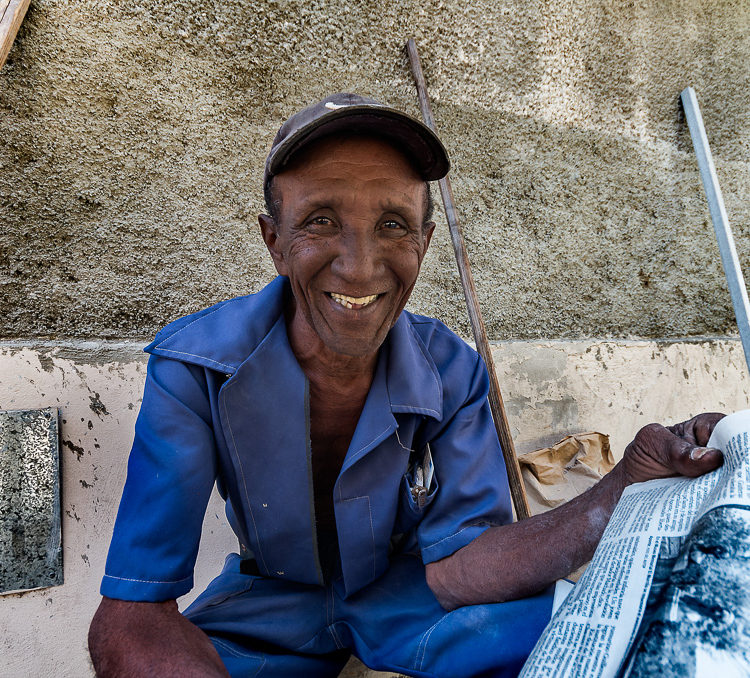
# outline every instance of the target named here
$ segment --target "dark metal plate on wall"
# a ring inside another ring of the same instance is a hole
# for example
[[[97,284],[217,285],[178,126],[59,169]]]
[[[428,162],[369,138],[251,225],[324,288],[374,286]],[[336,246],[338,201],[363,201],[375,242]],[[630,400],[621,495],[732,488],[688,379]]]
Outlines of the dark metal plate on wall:
[[[58,411],[54,408],[35,410],[0,411],[0,593],[60,585],[63,581],[61,538],[58,427]]]

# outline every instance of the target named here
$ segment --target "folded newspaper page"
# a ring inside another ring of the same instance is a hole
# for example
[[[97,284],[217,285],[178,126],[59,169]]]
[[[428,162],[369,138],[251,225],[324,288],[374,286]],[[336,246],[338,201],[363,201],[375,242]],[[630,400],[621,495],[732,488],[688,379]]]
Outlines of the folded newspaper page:
[[[750,576],[750,452],[750,409],[726,417],[717,424],[708,446],[723,450],[724,466],[697,479],[675,478],[655,480],[630,486],[623,493],[589,567],[551,619],[520,674],[524,678],[647,676],[660,672],[662,676],[750,676]],[[697,575],[686,581],[692,563],[705,557],[706,548],[730,557],[722,571],[721,596],[706,603],[696,599],[696,583],[702,579],[702,587],[711,582],[711,576]],[[693,621],[692,643],[685,644],[685,623]],[[726,577],[733,578],[733,600],[728,601]],[[730,629],[734,636],[712,637]],[[670,644],[670,635],[680,642]],[[727,545],[724,537],[734,535]]]

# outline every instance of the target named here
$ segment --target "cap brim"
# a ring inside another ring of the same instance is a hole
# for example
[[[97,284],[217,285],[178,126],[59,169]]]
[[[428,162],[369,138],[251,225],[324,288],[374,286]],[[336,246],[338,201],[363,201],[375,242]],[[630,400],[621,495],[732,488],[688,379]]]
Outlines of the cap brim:
[[[283,171],[295,154],[315,140],[338,133],[371,135],[386,138],[409,157],[424,180],[439,180],[449,172],[450,164],[446,150],[435,133],[420,121],[395,109],[374,105],[351,105],[336,109],[312,121],[283,140],[277,147],[272,149],[266,171],[267,175],[276,175]]]

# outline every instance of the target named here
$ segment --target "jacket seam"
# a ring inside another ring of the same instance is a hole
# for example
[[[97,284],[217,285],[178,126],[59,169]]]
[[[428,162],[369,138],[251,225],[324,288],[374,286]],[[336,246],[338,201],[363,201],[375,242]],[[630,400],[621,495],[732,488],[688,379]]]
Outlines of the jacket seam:
[[[256,676],[266,663],[266,658],[261,655],[248,653],[231,646],[221,638],[213,637],[211,639],[214,644],[220,646],[226,652],[232,656],[259,660],[261,663],[253,675]]]
[[[121,577],[104,573],[104,578],[140,583],[167,584],[177,584],[188,581],[192,578],[192,574],[178,580],[155,580]]]
[[[408,404],[403,404],[391,403],[391,408],[408,408],[409,412],[431,414],[439,416],[440,414],[438,411],[431,408],[424,408]]]
[[[371,556],[372,564],[373,578],[375,578],[377,574],[376,551],[376,543],[374,531],[374,527],[371,508],[371,504],[369,495],[357,496],[355,497],[343,498],[341,488],[339,488],[339,497],[342,502],[357,501],[355,500],[365,499],[367,500],[369,521],[370,523],[371,536],[372,558]]]
[[[180,333],[185,330],[193,324],[199,321],[212,315],[220,310],[227,302],[225,301],[217,306],[214,310],[207,313],[201,315],[193,320],[189,323],[180,328],[174,332],[154,346],[154,348],[159,348],[162,344],[176,336]],[[194,356],[197,357],[206,357],[204,356]]]
[[[453,533],[435,542],[428,544],[423,547],[423,550],[429,549],[434,547],[440,544],[445,541],[453,538],[457,536],[463,532],[463,531],[477,527],[483,527],[480,525],[468,525]]]
[[[429,629],[424,633],[420,641],[413,668],[416,668],[421,671],[423,667],[424,660],[426,656],[427,646],[430,638],[434,630],[443,622],[447,619],[450,613],[447,613],[442,617]]]
[[[377,443],[380,439],[382,435],[388,431],[392,426],[390,423],[387,427],[374,436],[372,440],[353,453],[351,459],[352,463],[360,458],[364,450],[370,447],[373,443]]]
[[[225,364],[202,355],[170,349],[165,349],[155,345],[154,350],[158,350],[162,354],[168,353],[187,356],[200,359],[218,366],[225,370],[229,370],[234,371],[236,367]]]
[[[417,346],[430,371],[441,406],[443,402],[443,393],[441,381],[436,373],[437,368],[424,343],[414,327],[413,323],[409,322],[409,328],[413,341]],[[440,417],[440,413],[435,410],[427,410],[435,413],[436,417]],[[416,406],[409,406],[416,410],[427,409]],[[401,405],[401,407],[406,407],[406,405]]]
[[[235,457],[241,474],[247,509],[252,520],[260,557],[267,574],[269,570],[263,555],[261,541],[249,498],[244,470],[237,448],[236,441],[233,432],[231,422],[226,405],[226,395],[222,403],[223,408],[232,441],[232,445]],[[223,391],[226,392],[233,384],[225,384]]]

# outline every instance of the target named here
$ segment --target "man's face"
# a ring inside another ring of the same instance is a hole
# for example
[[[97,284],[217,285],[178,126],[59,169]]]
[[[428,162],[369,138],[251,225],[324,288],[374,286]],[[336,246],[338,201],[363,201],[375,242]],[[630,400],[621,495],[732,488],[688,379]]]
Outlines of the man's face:
[[[302,152],[288,169],[274,179],[274,193],[280,200],[278,224],[264,214],[259,218],[263,236],[279,273],[289,277],[295,300],[294,314],[291,325],[293,337],[313,350],[327,350],[350,356],[369,356],[376,352],[406,304],[414,285],[434,227],[432,223],[424,224],[426,186],[407,159],[389,144],[378,139],[361,137],[323,139]]]

